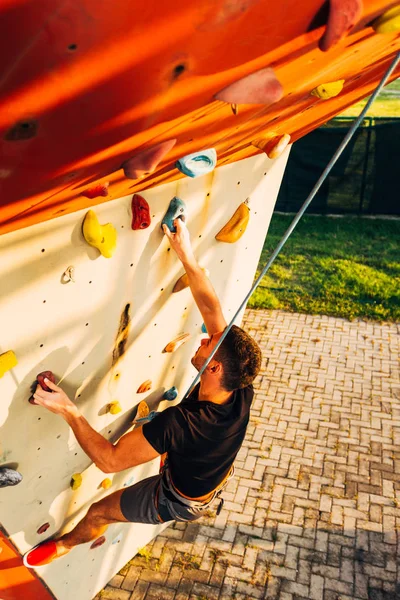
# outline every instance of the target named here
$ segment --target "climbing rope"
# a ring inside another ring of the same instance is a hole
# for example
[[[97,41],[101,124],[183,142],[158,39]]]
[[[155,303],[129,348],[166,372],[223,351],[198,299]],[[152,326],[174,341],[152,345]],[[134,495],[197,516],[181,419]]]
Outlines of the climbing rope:
[[[273,263],[293,231],[311,202],[340,156],[348,144],[364,117],[366,113],[384,86],[386,82],[399,63],[400,59],[400,52],[398,52],[379,84],[356,120],[351,127],[323,172],[306,200],[296,215],[275,249],[267,263],[240,305],[232,319],[224,331],[222,336],[196,376],[194,380],[188,389],[184,397],[188,396],[200,379],[205,370],[220,347],[240,312],[246,305],[248,301]]]

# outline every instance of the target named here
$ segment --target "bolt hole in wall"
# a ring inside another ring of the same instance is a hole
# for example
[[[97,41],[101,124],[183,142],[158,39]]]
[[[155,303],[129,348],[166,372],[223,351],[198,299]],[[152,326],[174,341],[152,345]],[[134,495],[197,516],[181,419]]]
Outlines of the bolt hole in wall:
[[[68,45],[68,49],[69,51],[73,51],[77,50],[78,47],[76,43],[72,43]]]
[[[173,74],[174,78],[176,78],[180,76],[185,70],[186,68],[184,64],[180,63],[174,67]]]

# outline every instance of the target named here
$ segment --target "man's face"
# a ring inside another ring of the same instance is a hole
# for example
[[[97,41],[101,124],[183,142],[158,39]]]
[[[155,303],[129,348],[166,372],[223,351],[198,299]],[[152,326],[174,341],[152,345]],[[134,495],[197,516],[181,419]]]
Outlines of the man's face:
[[[199,371],[217,344],[223,332],[218,333],[214,334],[210,337],[202,339],[200,345],[195,354],[192,358],[191,361],[194,367]]]

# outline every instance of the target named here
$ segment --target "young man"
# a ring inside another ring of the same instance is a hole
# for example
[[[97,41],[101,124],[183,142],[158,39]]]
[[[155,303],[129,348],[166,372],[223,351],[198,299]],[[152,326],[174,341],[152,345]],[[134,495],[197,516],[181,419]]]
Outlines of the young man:
[[[38,404],[63,417],[71,427],[82,449],[104,473],[114,473],[149,461],[167,452],[169,458],[160,474],[143,480],[132,486],[115,492],[91,505],[85,518],[69,533],[38,545],[25,555],[24,564],[30,567],[42,566],[67,553],[76,545],[95,540],[105,532],[109,524],[118,522],[157,523],[173,520],[188,521],[198,519],[215,500],[232,474],[232,464],[244,440],[253,394],[252,383],[260,368],[261,352],[255,341],[239,327],[234,325],[201,377],[200,383],[179,405],[166,409],[152,421],[126,434],[114,445],[94,430],[61,388],[46,379],[46,383],[54,392],[45,392],[39,385],[33,397]],[[209,356],[227,325],[213,287],[194,257],[187,228],[181,219],[174,220],[177,233],[173,233],[164,225],[164,232],[186,271],[193,296],[202,315],[210,338],[202,341],[192,360],[192,364],[199,370]]]

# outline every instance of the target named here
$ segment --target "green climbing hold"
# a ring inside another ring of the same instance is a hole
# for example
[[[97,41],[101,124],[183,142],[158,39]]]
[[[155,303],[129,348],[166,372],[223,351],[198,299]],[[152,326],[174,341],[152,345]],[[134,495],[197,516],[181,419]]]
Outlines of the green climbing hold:
[[[186,220],[186,206],[184,202],[179,198],[175,196],[170,202],[168,209],[161,223],[161,229],[164,224],[166,224],[170,231],[174,233],[176,232],[176,228],[174,227],[173,222],[175,219],[180,218],[184,223]]]

